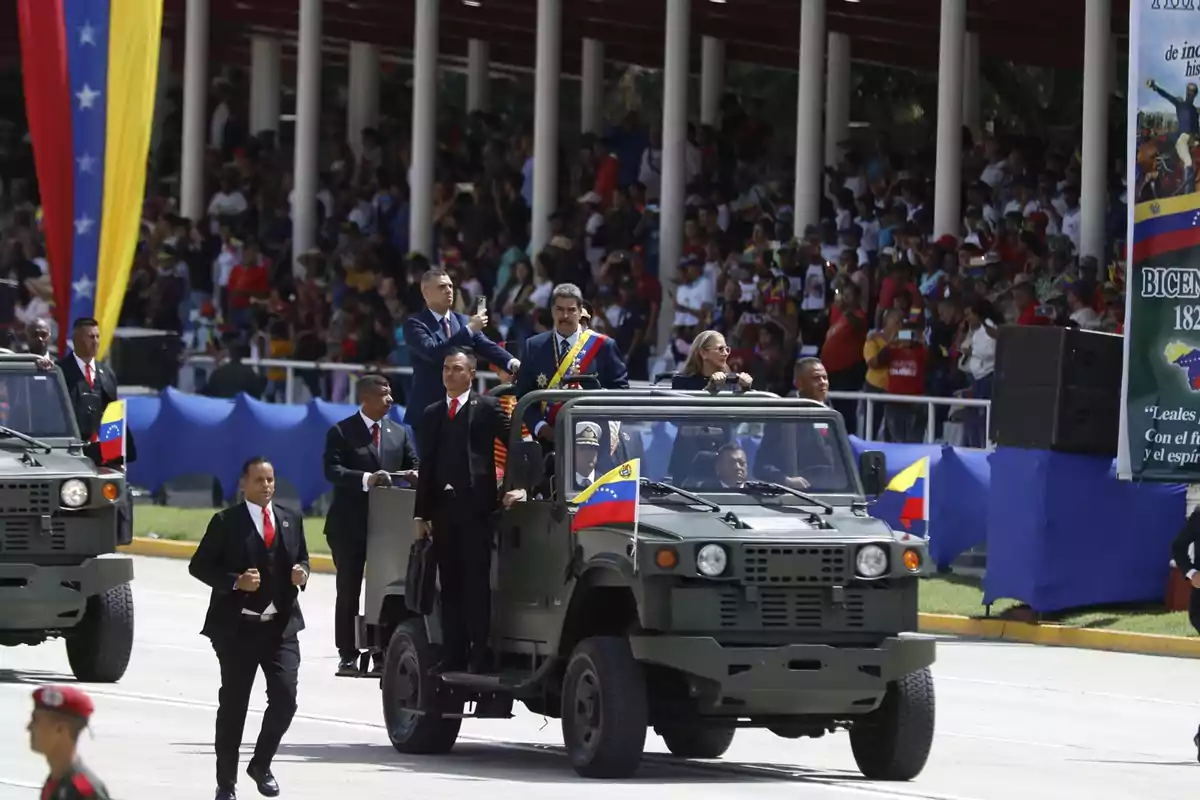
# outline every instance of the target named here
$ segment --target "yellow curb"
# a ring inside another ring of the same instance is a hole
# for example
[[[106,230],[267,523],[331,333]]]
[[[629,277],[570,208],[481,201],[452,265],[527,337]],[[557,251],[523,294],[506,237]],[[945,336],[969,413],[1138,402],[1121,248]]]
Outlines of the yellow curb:
[[[919,617],[920,632],[1052,646],[1060,646],[1141,654],[1200,658],[1200,638],[1135,633],[1045,624],[1041,625],[1021,622],[921,613]]]
[[[1111,631],[1055,625],[1041,625],[995,619],[973,618],[951,615],[920,613],[919,628],[922,633],[952,635],[964,637],[1051,646],[1060,646],[1142,654],[1200,658],[1200,638],[1183,637]],[[133,555],[182,559],[190,558],[196,549],[197,543],[136,537],[131,544],[119,548],[120,552]],[[324,555],[311,555],[310,566],[313,573],[335,574],[332,558]]]
[[[181,559],[190,559],[197,547],[198,543],[170,540],[135,537],[131,544],[117,548],[120,552],[132,555]],[[331,557],[324,555],[310,555],[310,568],[312,573],[323,574],[335,574],[335,568]]]

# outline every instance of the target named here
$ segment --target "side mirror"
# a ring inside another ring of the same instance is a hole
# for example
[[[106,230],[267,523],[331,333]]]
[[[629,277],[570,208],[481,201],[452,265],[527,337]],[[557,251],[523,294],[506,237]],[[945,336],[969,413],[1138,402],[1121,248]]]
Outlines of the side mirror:
[[[532,495],[533,490],[543,482],[545,477],[545,459],[541,444],[537,442],[528,442],[522,441],[508,451],[506,462],[505,471],[513,488],[524,489]]]
[[[859,459],[859,472],[866,496],[878,497],[885,490],[887,471],[885,454],[880,451],[863,451]]]

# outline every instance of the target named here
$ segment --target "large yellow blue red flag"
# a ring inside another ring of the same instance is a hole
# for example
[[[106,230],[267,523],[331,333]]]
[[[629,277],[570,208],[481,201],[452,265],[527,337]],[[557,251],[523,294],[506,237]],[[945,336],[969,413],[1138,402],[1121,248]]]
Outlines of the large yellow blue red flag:
[[[92,316],[100,322],[100,357],[106,353],[121,309],[138,240],[158,75],[163,0],[19,0],[19,21],[26,109],[33,145],[53,287],[61,352],[72,320]]]
[[[929,503],[929,478],[930,460],[927,456],[921,458],[894,476],[885,489],[885,494],[901,495],[902,503],[899,518],[906,533],[928,537]]]

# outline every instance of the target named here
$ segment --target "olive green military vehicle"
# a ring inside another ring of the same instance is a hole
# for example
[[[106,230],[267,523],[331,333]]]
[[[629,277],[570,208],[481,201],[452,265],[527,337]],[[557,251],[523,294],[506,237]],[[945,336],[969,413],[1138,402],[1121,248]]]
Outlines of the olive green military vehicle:
[[[76,678],[84,682],[118,682],[129,662],[133,638],[132,559],[118,553],[118,508],[128,490],[122,472],[98,467],[85,455],[76,418],[60,370],[42,370],[33,356],[0,354],[0,645],[36,645],[53,638],[64,638],[70,665]]]
[[[926,541],[901,535],[867,513],[866,496],[880,494],[887,469],[881,452],[864,452],[857,466],[839,414],[818,403],[766,394],[715,396],[652,389],[617,391],[536,391],[521,399],[512,417],[519,420],[529,403],[561,402],[555,421],[556,452],[546,457],[539,443],[522,442],[514,425],[502,489],[525,489],[529,498],[499,513],[493,574],[492,643],[496,674],[438,673],[440,630],[438,615],[414,616],[404,598],[414,491],[395,488],[372,490],[367,565],[367,610],[359,625],[360,645],[385,655],[381,681],[384,720],[393,746],[402,753],[438,754],[452,749],[464,718],[508,718],[516,699],[534,713],[560,719],[569,760],[581,776],[625,778],[637,770],[650,727],[678,758],[720,758],[739,728],[765,728],[786,739],[815,738],[846,728],[857,765],[870,779],[909,780],[923,771],[934,731],[933,640],[916,634],[918,580],[930,571]],[[583,485],[634,457],[642,460],[637,522],[572,530],[573,500]],[[585,447],[572,438],[582,422],[602,430],[601,445]]]

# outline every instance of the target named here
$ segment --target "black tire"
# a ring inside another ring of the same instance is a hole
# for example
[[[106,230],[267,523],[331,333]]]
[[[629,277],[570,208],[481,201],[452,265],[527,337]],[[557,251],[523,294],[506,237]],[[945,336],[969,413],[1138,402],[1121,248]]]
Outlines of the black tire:
[[[708,727],[698,725],[690,727],[668,727],[655,730],[663,738],[669,751],[678,758],[693,759],[718,759],[730,748],[736,732],[735,728]]]
[[[448,702],[444,694],[440,692],[440,678],[431,671],[438,659],[437,648],[428,641],[423,618],[414,618],[401,623],[393,632],[387,648],[381,682],[384,719],[392,745],[398,752],[408,754],[446,754],[455,744],[462,722],[461,717],[447,717],[442,714],[462,714],[462,703]]]
[[[126,582],[101,594],[88,598],[83,618],[77,626],[66,633],[65,638],[68,660],[76,680],[85,683],[115,683],[124,676],[130,660],[134,636],[134,606],[131,586]]]
[[[641,667],[634,659],[627,640],[613,637],[592,637],[581,642],[572,654],[565,673],[562,695],[562,726],[564,742],[573,767],[581,777],[623,780],[635,774],[642,758],[648,725],[648,708],[644,675]]]
[[[887,781],[905,781],[913,779],[922,772],[930,753],[935,727],[935,697],[933,680],[930,668],[923,668],[889,684],[881,706],[853,725],[850,730],[851,749],[859,769],[867,779]]]

